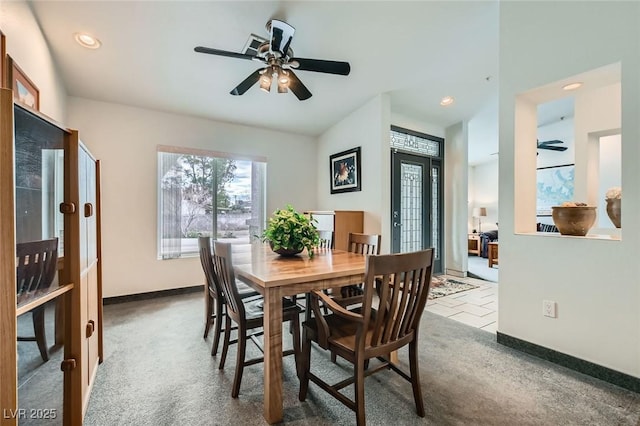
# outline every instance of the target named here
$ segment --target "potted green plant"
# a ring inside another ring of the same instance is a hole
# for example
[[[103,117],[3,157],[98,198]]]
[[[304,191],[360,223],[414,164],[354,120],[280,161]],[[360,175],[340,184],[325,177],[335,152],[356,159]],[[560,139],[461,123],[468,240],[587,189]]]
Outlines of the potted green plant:
[[[261,237],[263,242],[268,241],[273,251],[284,256],[292,256],[301,252],[306,248],[309,257],[313,257],[315,248],[319,242],[319,236],[315,226],[310,218],[296,211],[291,205],[287,205],[286,209],[280,209],[275,211]]]

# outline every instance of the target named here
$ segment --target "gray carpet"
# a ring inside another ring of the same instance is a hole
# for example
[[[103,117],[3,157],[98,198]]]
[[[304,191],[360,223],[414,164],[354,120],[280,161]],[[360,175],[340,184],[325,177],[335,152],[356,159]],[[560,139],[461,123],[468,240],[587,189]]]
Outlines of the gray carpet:
[[[366,412],[368,424],[375,425],[640,425],[640,395],[529,356],[497,344],[494,335],[427,312],[423,317],[420,354],[422,386],[426,410],[426,418],[417,418],[410,385],[393,372],[384,371],[366,379]],[[266,425],[262,417],[262,363],[245,368],[239,399],[229,397],[235,364],[235,347],[231,347],[225,370],[217,370],[218,359],[209,355],[211,339],[203,340],[203,297],[199,293],[105,306],[105,361],[100,367],[85,419],[86,425]],[[298,382],[295,376],[293,357],[286,357],[284,364],[284,423],[304,425],[355,424],[355,418],[352,412],[311,383],[307,402],[297,401]],[[28,404],[48,408],[60,403],[56,392],[63,385],[59,365],[62,354],[60,350],[53,354],[50,362],[32,372],[20,371],[33,376],[20,389],[21,408]],[[312,368],[324,377],[344,378],[349,371],[346,363],[339,361],[338,367],[330,363],[326,354],[316,349],[312,354]],[[20,363],[30,362],[28,354],[38,354],[33,343],[21,343]],[[59,419],[51,422],[40,421],[32,424],[61,424]],[[406,353],[400,352],[400,361],[406,365]],[[289,333],[285,332],[285,345],[290,344]],[[250,356],[258,355],[250,343]]]
[[[488,259],[483,257],[468,255],[468,275],[471,277],[494,282],[499,282],[499,266],[495,265],[489,269],[488,264]]]

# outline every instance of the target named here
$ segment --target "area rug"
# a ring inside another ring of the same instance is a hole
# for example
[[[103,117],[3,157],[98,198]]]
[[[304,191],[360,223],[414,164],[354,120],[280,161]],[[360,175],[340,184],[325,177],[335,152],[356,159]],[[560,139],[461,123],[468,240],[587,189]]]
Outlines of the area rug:
[[[433,276],[431,284],[428,299],[435,299],[479,287],[478,285],[463,282],[448,278],[438,277],[440,276]]]

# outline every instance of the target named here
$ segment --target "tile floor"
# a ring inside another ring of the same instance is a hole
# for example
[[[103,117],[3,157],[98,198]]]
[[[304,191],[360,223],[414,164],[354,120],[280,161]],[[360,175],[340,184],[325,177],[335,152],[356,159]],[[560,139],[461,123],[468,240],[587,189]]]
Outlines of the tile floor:
[[[473,289],[428,301],[426,310],[433,313],[447,317],[473,327],[478,328],[496,334],[498,317],[498,283],[471,278],[462,278],[444,275],[445,277],[478,285],[478,288]]]

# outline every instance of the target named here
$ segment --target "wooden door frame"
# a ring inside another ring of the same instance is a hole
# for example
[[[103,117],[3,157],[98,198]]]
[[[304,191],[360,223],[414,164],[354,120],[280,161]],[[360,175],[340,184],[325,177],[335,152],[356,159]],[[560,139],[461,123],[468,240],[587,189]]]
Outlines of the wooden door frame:
[[[56,294],[64,303],[64,359],[62,363],[64,396],[62,413],[58,413],[65,425],[81,425],[89,397],[90,388],[83,379],[82,372],[87,361],[83,351],[86,346],[86,324],[82,322],[81,312],[86,306],[82,298],[87,296],[80,282],[79,233],[80,221],[78,159],[80,142],[77,131],[67,129],[40,113],[27,109],[31,113],[64,131],[64,154],[65,158],[64,175],[64,228],[65,254],[62,260],[63,267],[59,272],[59,285],[65,288]],[[18,411],[16,285],[15,184],[14,170],[15,148],[15,108],[12,90],[0,88],[0,315],[0,337],[2,341],[0,348],[0,408],[3,425],[16,425],[20,415]],[[96,212],[98,253],[100,253],[100,230],[99,173],[96,171],[97,198]],[[102,324],[101,299],[101,269],[98,269],[99,320]],[[102,341],[102,330],[100,326],[99,331],[99,355],[101,361],[103,356]]]
[[[438,220],[439,247],[437,247],[439,256],[434,261],[438,266],[433,272],[443,272],[445,268],[444,261],[444,192],[444,178],[445,172],[444,145],[445,141],[443,138],[396,126],[392,125],[389,130],[414,136],[434,142],[439,144],[438,156],[434,156],[408,149],[402,149],[392,146],[390,160],[391,179],[390,210],[390,226],[391,241],[390,248],[393,253],[393,232],[394,234],[393,215],[394,210],[393,201],[393,189],[394,153],[406,154],[428,159],[428,180],[425,184],[425,190],[431,201],[431,190],[432,168],[436,165],[439,169],[440,173],[439,177],[438,194],[439,198],[438,207],[439,222]],[[432,224],[432,211],[430,207],[427,210],[428,223]],[[429,240],[431,240],[431,227],[428,228]]]
[[[0,89],[0,281],[0,338],[2,342],[0,349],[0,407],[4,425],[17,425],[18,394],[17,389],[17,332],[16,309],[17,292],[15,283],[16,277],[16,248],[15,229],[14,166],[14,144],[13,139],[14,129],[13,92],[8,89]],[[9,413],[9,419],[5,418],[5,413]]]

